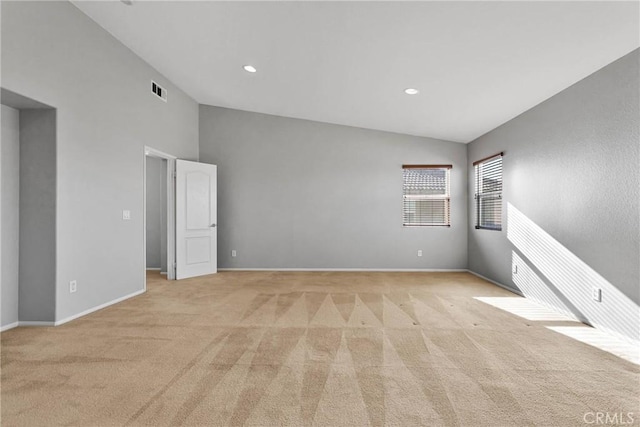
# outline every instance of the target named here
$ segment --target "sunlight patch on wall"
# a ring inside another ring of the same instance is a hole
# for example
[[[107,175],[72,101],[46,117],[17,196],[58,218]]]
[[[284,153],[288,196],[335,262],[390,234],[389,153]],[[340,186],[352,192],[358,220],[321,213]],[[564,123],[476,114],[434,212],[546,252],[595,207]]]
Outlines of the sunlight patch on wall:
[[[586,326],[548,326],[547,328],[579,341],[615,355],[633,363],[640,365],[640,344],[633,345],[625,340],[617,338],[597,329]]]
[[[578,320],[574,313],[571,310],[553,291],[515,251],[512,254],[512,279],[524,296],[552,309],[561,312],[571,319]]]
[[[518,297],[473,297],[477,300],[485,303],[531,321],[575,321],[575,319],[559,313],[536,302],[526,298]]]
[[[582,317],[592,325],[619,335],[634,342],[640,341],[640,307],[531,220],[511,204],[507,203],[508,228],[507,237],[532,265],[536,267],[564,298],[569,301]],[[600,303],[592,299],[592,288],[601,289],[602,295]],[[548,292],[541,288],[528,292],[544,297],[548,297]],[[530,281],[528,285],[537,287],[546,286],[543,282]],[[554,305],[555,300],[545,300],[546,304]]]

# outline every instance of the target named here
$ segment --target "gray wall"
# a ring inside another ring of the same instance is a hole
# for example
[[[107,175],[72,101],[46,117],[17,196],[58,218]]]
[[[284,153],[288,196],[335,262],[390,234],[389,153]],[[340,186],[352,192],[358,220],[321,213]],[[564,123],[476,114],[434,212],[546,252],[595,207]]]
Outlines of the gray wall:
[[[469,169],[473,161],[504,150],[504,207],[508,225],[502,232],[476,230],[469,224],[469,269],[503,284],[518,288],[529,296],[568,312],[595,325],[638,340],[640,289],[640,219],[639,54],[636,50],[527,112],[467,145]],[[603,289],[602,303],[592,301],[590,293],[593,286]],[[473,178],[470,173],[469,218],[473,218]],[[520,264],[517,274],[512,274],[512,263]]]
[[[200,105],[200,161],[218,165],[219,268],[292,268],[465,269],[467,264],[467,194],[466,145],[436,140]],[[452,164],[451,183],[452,200],[451,227],[424,227],[402,228],[402,163],[425,164]],[[231,258],[231,249],[237,250],[237,258]],[[423,249],[423,257],[417,257],[417,249]]]
[[[56,320],[61,320],[143,289],[145,263],[143,249],[143,179],[144,145],[149,146],[185,159],[198,160],[198,107],[195,102],[68,2],[2,2],[2,84],[4,88],[57,108],[56,293]],[[150,91],[151,78],[168,89],[168,104],[158,100]],[[78,280],[78,291],[70,295],[68,283],[72,280]],[[131,210],[131,221],[122,221],[122,209]]]
[[[19,246],[19,321],[55,321],[56,225],[56,111],[51,109],[25,109],[20,111],[20,194],[19,207],[20,211]]]
[[[1,104],[1,128],[0,151],[1,215],[1,259],[0,263],[1,269],[1,327],[9,325],[18,321],[18,306],[19,272],[18,267],[19,235],[19,167],[20,150],[19,135],[19,111]]]
[[[146,184],[146,208],[147,212],[146,231],[146,251],[147,255],[146,264],[147,268],[154,269],[159,269],[163,272],[167,272],[167,202],[166,169],[167,167],[166,160],[147,156],[146,168],[147,177]]]

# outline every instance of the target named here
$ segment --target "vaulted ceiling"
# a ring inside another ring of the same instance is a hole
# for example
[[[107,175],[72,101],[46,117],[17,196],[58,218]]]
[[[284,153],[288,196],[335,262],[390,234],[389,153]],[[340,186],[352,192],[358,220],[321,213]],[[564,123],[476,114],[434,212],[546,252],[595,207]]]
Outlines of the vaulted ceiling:
[[[119,1],[74,1],[77,7],[200,103],[297,118],[438,138],[466,143],[502,124],[640,46],[639,2],[518,2],[401,2],[325,1],[307,2],[133,1],[131,6]],[[254,74],[242,70],[248,63],[258,69]],[[418,88],[418,95],[404,94],[406,88]]]

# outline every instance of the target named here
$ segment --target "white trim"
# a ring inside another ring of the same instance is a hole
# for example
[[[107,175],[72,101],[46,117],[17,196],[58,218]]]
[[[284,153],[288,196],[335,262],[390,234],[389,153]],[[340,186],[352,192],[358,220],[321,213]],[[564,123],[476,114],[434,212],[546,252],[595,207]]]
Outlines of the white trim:
[[[467,272],[467,269],[387,269],[375,268],[371,269],[363,268],[219,268],[218,271],[272,271],[295,272]]]
[[[468,269],[466,271],[478,277],[495,285],[513,293],[526,298],[521,292],[515,289],[503,284],[488,278],[478,273]]]
[[[169,274],[165,271],[166,272],[160,271],[160,274],[162,275],[166,275]]]
[[[58,321],[53,322],[51,321],[19,321],[1,327],[0,332],[1,332],[18,327],[49,327],[58,326],[78,318],[118,303],[141,294],[145,292],[145,290],[141,290],[130,294],[92,308]]]
[[[0,327],[0,332],[3,332],[7,330],[12,329],[19,326],[19,322],[14,322]]]
[[[176,257],[175,253],[176,249],[175,236],[176,230],[175,211],[176,205],[175,201],[176,193],[175,177],[176,169],[176,158],[171,159],[167,159],[167,166],[166,170],[167,174],[166,178],[167,182],[166,189],[167,187],[167,217],[166,221],[167,225],[167,257],[166,261],[167,265],[167,280],[176,280],[176,270],[175,265],[176,261]]]
[[[147,267],[146,270],[147,271],[159,271],[162,269],[160,268],[151,268]]]
[[[143,153],[143,170],[142,174],[143,178],[143,209],[142,214],[143,224],[142,228],[143,232],[143,253],[142,260],[144,267],[142,275],[143,277],[143,289],[147,289],[147,280],[146,273],[147,259],[146,234],[147,198],[147,157],[152,150],[145,145]]]
[[[144,146],[146,156],[155,157],[166,159],[171,159],[175,160],[177,158],[176,157],[172,155],[148,146]]]
[[[55,321],[55,326],[61,325],[68,322],[91,313],[102,309],[112,305],[116,304],[125,300],[139,295],[145,292],[145,289],[143,289],[105,303],[89,309],[77,314],[73,315],[61,320]],[[20,326],[22,326],[22,322],[20,322]]]
[[[29,327],[36,326],[34,327],[41,326],[39,327],[46,326],[55,326],[57,322],[49,322],[41,320],[20,320],[20,321],[13,323],[2,328],[2,332],[3,331],[17,327]]]

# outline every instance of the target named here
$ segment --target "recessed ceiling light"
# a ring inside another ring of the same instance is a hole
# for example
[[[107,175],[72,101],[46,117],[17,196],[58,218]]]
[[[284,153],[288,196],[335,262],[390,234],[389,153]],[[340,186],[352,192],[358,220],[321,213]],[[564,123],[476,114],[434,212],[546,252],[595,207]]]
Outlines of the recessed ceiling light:
[[[257,72],[257,69],[251,65],[247,65],[243,66],[243,69],[248,72],[253,73]]]
[[[408,88],[404,90],[405,93],[409,95],[415,95],[419,93],[419,90],[418,90],[414,88]]]

